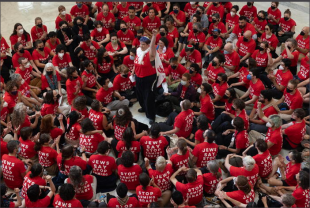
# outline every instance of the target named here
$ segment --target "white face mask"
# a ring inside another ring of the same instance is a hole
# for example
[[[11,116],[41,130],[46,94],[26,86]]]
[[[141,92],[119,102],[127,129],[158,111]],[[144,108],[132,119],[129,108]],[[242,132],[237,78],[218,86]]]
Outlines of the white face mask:
[[[183,80],[181,80],[181,85],[183,85],[183,86],[187,84],[187,82]]]
[[[20,33],[18,34],[23,34],[24,30],[22,29],[21,28],[18,32]]]
[[[191,5],[194,5],[196,3],[194,2],[190,2]]]
[[[25,68],[29,68],[31,64],[28,62],[25,67]]]
[[[230,12],[231,16],[235,16],[235,13],[234,12]]]
[[[97,31],[100,32],[102,31],[102,26],[101,28],[97,28]]]
[[[279,70],[284,70],[284,68],[281,64],[279,67]]]
[[[61,58],[64,56],[64,53],[58,53],[58,57]]]
[[[271,128],[272,126],[270,122],[267,122],[266,125],[266,127]]]
[[[24,78],[23,80],[22,78],[21,84],[23,85],[25,82]]]
[[[271,36],[272,35],[266,35],[266,37],[268,40]]]
[[[130,60],[134,60],[135,57],[130,55]]]
[[[3,107],[8,107],[8,103],[6,102],[4,102]]]
[[[61,14],[62,15],[66,15],[66,11],[62,11]]]
[[[233,121],[235,120],[231,120],[231,125],[234,126]]]
[[[111,82],[109,82],[108,87],[108,88],[112,88],[113,87],[113,83]]]
[[[201,92],[201,88],[198,88],[197,91],[200,95]]]

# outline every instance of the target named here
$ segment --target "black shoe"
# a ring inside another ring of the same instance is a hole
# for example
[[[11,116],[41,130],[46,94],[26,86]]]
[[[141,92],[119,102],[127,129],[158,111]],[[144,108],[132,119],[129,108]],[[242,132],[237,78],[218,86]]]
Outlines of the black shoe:
[[[155,120],[150,119],[149,124],[151,125],[155,123]]]
[[[132,107],[133,106],[133,102],[129,102],[129,107]]]
[[[138,110],[139,113],[144,113],[145,111],[144,112],[143,108],[141,108],[139,109]]]
[[[208,68],[209,62],[207,62],[205,61],[202,68]]]

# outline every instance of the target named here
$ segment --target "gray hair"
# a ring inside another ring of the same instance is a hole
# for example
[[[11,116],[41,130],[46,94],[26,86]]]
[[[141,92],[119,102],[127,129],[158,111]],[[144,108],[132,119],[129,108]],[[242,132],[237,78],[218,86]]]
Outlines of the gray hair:
[[[84,180],[82,172],[82,169],[78,166],[72,166],[70,169],[69,174],[70,182],[74,187],[76,189],[81,186],[83,186],[85,181]]]
[[[278,128],[281,126],[282,126],[282,120],[280,116],[278,115],[271,115],[270,114],[269,119],[273,125],[273,127]]]
[[[10,76],[10,77],[12,81],[13,82],[17,82],[18,80],[21,76],[20,74],[16,73],[12,73]]]
[[[199,22],[195,22],[193,25],[193,28],[195,25],[200,33],[203,29],[202,24]]]
[[[243,165],[247,171],[251,171],[254,167],[256,162],[255,161],[251,156],[247,156],[243,158]]]
[[[26,111],[24,109],[25,106],[24,103],[21,102],[16,104],[12,113],[11,118],[12,125],[16,128],[20,125],[23,124],[26,116]]]
[[[56,74],[55,66],[51,63],[47,63],[47,65],[46,63],[43,71],[43,74],[45,77],[47,68],[51,68],[49,67],[53,68],[53,75],[57,75]]]
[[[291,42],[292,45],[295,49],[297,46],[297,41],[293,38],[289,38],[289,40],[288,38],[286,42]]]
[[[158,158],[157,156],[156,163],[156,170],[157,168],[160,172],[161,171],[166,167],[167,163],[164,157],[163,156],[159,156]]]

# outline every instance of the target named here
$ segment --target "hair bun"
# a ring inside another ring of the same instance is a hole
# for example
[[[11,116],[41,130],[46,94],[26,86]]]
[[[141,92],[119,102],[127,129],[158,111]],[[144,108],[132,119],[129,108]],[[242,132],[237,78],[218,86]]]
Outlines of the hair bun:
[[[122,108],[118,110],[118,114],[121,116],[123,116],[125,113],[124,108],[123,110]]]

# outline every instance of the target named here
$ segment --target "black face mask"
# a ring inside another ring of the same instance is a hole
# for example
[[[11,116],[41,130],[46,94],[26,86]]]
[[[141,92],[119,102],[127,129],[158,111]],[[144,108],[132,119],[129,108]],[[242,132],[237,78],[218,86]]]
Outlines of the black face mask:
[[[217,21],[218,20],[212,19],[212,23],[216,23]]]
[[[284,17],[284,20],[287,21],[289,20],[289,17]]]
[[[212,66],[217,66],[217,63],[214,61],[212,61]]]
[[[122,76],[125,78],[129,77],[128,76],[128,74],[123,74]]]
[[[57,99],[58,101],[60,97],[61,97],[58,93],[56,97],[57,97]]]
[[[261,47],[258,47],[259,51],[263,51],[265,50]]]
[[[200,11],[196,11],[197,16],[198,15],[201,15],[201,12]]]
[[[196,33],[198,32],[198,29],[193,29],[193,32]]]
[[[247,63],[243,62],[242,65],[244,67],[248,68],[249,67]]]
[[[287,46],[288,49],[291,50],[291,46]]]
[[[214,6],[217,6],[219,4],[217,3],[213,3]]]
[[[161,37],[162,36],[165,36],[167,34],[164,32],[160,32]]]
[[[232,105],[231,110],[235,111],[236,110]]]
[[[20,53],[24,53],[24,49],[20,49],[19,51]]]
[[[41,28],[42,28],[43,24],[38,24],[37,26]]]
[[[84,60],[88,58],[83,54],[82,53],[79,57],[79,59]]]
[[[275,6],[271,6],[271,8],[273,11],[276,7]]]
[[[147,3],[147,6],[150,7],[151,7],[152,4],[151,3]]]
[[[170,67],[173,69],[176,69],[177,67],[178,66],[174,65]]]
[[[79,77],[73,77],[72,75],[72,79],[75,80]]]
[[[124,32],[128,29],[125,28],[122,28],[121,31]]]
[[[79,27],[82,27],[83,23],[77,23],[78,28]]]
[[[302,30],[300,33],[301,36],[304,36],[305,34]]]
[[[216,83],[220,84],[220,82],[217,78],[215,82]]]
[[[141,37],[142,36],[136,36],[139,41]]]
[[[47,71],[45,72],[49,75],[52,75],[53,73],[53,71]]]
[[[218,35],[213,35],[214,40],[215,39],[218,38]]]
[[[242,29],[246,26],[244,25],[239,25],[239,28]]]
[[[243,36],[243,41],[246,42],[248,41],[248,39],[244,37]]]
[[[264,20],[264,18],[260,17],[259,15],[258,18],[257,16],[258,20]]]
[[[191,70],[190,71],[189,69],[189,73],[192,74],[195,72]]]
[[[293,90],[286,88],[286,91],[289,93],[293,92]]]
[[[45,49],[43,48],[38,48],[38,50],[43,51]]]
[[[253,4],[251,2],[247,2],[247,6],[251,6]]]
[[[224,99],[228,99],[229,98],[225,93],[223,97]]]
[[[64,32],[68,31],[68,28],[66,27],[64,28],[60,29]]]

